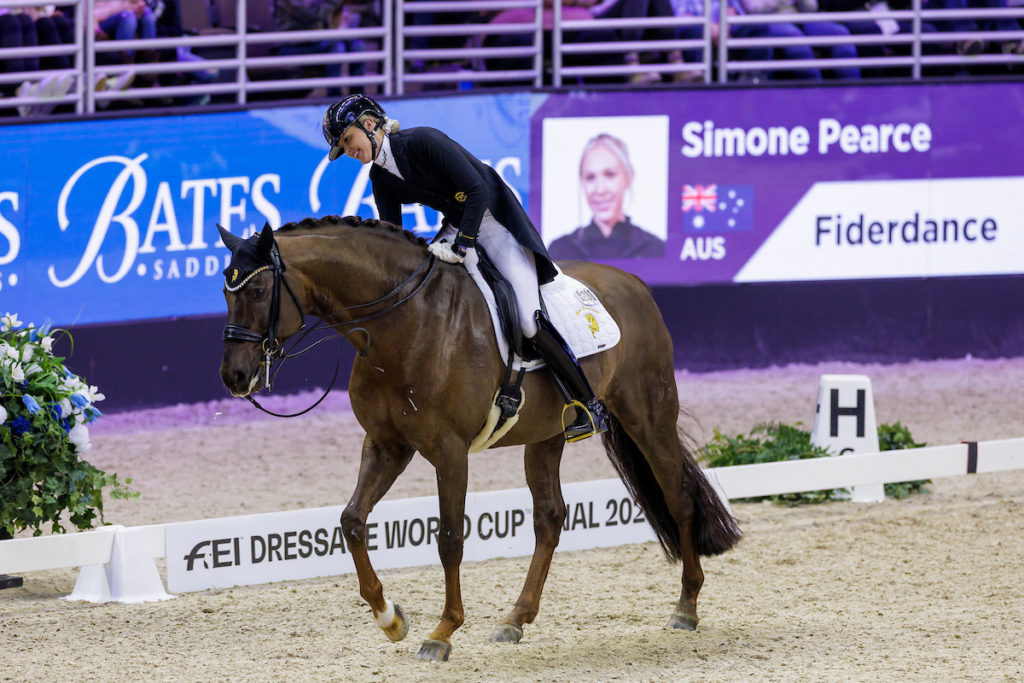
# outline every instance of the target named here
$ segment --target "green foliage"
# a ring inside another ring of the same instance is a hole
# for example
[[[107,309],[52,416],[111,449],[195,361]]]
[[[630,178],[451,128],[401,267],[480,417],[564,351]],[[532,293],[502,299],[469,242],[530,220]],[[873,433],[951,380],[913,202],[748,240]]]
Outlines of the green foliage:
[[[762,423],[755,426],[748,435],[727,436],[715,428],[713,438],[698,451],[698,456],[710,467],[719,467],[822,457],[833,455],[825,448],[812,444],[810,432],[799,427],[780,423]],[[795,505],[823,502],[847,497],[848,493],[846,489],[830,489],[744,499],[748,502],[769,500],[778,504]],[[893,425],[884,424],[878,427],[880,450],[889,450],[919,447],[925,445],[915,443],[908,428],[898,422]],[[911,493],[926,491],[923,487],[929,480],[884,485],[886,495],[902,499]]]
[[[30,528],[39,536],[43,525],[49,523],[56,534],[65,532],[60,518],[66,510],[68,521],[78,529],[88,529],[103,521],[103,489],[113,498],[131,498],[140,495],[128,488],[132,479],[120,481],[116,474],[107,474],[79,457],[90,448],[87,424],[102,414],[93,404],[104,398],[95,386],[91,387],[64,367],[63,358],[51,354],[54,338],[48,325],[38,328],[23,325],[14,314],[0,316],[0,528],[12,535],[21,529]]]
[[[909,429],[898,421],[893,424],[883,424],[878,427],[879,446],[881,451],[908,449],[923,447],[926,443],[916,443],[913,438]],[[888,483],[884,485],[886,496],[902,499],[913,493],[922,493],[929,492],[924,487],[932,482],[928,480],[915,480],[917,481]]]

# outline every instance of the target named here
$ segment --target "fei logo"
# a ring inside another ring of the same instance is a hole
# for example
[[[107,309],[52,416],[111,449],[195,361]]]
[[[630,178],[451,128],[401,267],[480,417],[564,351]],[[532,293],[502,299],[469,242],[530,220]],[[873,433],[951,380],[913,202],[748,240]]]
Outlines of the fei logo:
[[[751,230],[753,226],[754,185],[720,185],[716,184],[700,185],[683,184],[681,196],[681,210],[683,214],[683,227],[685,232],[726,232]]]

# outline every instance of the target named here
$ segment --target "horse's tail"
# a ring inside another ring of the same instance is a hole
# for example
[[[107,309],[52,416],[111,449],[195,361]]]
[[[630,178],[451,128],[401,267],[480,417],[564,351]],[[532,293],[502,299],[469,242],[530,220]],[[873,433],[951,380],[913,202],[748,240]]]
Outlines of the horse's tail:
[[[664,495],[643,453],[614,416],[609,416],[608,429],[602,436],[605,450],[631,495],[639,504],[669,559],[675,561],[682,560],[678,526],[666,503]],[[732,548],[742,535],[737,522],[725,506],[699,466],[685,442],[680,438],[680,446],[683,458],[685,491],[679,494],[692,497],[694,508],[692,524],[693,542],[699,555],[719,555]]]

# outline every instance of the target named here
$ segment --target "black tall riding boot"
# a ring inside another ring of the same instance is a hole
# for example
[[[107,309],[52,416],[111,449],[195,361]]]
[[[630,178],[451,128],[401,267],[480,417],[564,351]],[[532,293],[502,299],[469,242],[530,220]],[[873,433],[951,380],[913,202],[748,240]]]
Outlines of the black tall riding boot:
[[[607,416],[604,407],[596,397],[574,354],[564,339],[543,311],[537,311],[534,316],[539,330],[532,341],[537,351],[548,365],[567,403],[566,407],[575,406],[577,415],[575,420],[567,426],[563,423],[566,440],[570,442],[577,441],[607,430]]]

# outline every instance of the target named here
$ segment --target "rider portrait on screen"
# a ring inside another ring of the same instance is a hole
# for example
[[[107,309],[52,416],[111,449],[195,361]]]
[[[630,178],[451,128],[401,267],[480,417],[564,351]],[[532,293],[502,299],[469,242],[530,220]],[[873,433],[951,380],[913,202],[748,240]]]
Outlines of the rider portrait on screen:
[[[577,418],[565,428],[566,440],[575,441],[606,430],[606,410],[596,397],[573,352],[541,308],[539,285],[552,281],[557,272],[539,234],[524,209],[500,175],[438,129],[423,126],[400,131],[398,122],[388,118],[380,105],[366,95],[354,94],[330,105],[323,118],[323,134],[330,147],[329,159],[333,161],[344,154],[364,164],[373,163],[369,175],[380,220],[402,226],[402,204],[420,203],[443,214],[442,228],[427,249],[437,258],[450,264],[462,264],[470,250],[481,249],[514,289],[522,334],[553,371],[567,403],[577,407]]]
[[[664,258],[665,244],[661,239],[633,223],[625,209],[635,181],[635,173],[626,144],[618,137],[602,132],[588,141],[584,147],[579,166],[580,189],[592,216],[590,223],[552,241],[548,251],[554,258],[592,260],[601,259]]]

